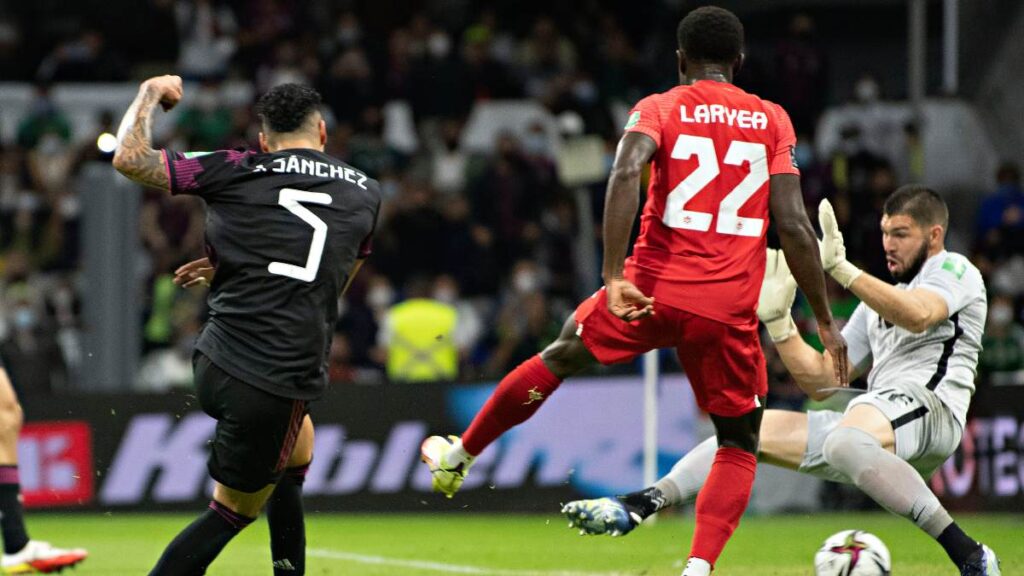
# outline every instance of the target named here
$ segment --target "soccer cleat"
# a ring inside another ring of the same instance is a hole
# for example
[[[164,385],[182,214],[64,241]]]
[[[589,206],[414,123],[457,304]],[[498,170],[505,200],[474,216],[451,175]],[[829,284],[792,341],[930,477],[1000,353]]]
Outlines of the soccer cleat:
[[[561,511],[568,519],[570,528],[578,528],[581,535],[596,535],[607,534],[613,537],[624,535],[633,530],[643,520],[638,513],[629,510],[619,499],[605,497],[601,499],[572,501],[564,505]]]
[[[690,557],[681,576],[710,576],[712,569],[711,565],[706,561],[700,558]]]
[[[56,548],[47,542],[35,540],[30,540],[21,550],[13,554],[4,554],[0,563],[4,574],[27,574],[60,572],[85,560],[89,553],[83,549],[64,549]]]
[[[982,545],[981,550],[973,555],[960,569],[961,576],[1001,576],[1000,563],[994,551],[986,545]]]
[[[473,458],[456,463],[452,463],[449,457],[455,442],[459,441],[459,437],[453,435],[446,438],[439,436],[431,436],[424,440],[421,446],[421,460],[428,465],[432,475],[432,486],[434,491],[443,493],[446,497],[451,498],[459,489],[463,483],[473,462]]]

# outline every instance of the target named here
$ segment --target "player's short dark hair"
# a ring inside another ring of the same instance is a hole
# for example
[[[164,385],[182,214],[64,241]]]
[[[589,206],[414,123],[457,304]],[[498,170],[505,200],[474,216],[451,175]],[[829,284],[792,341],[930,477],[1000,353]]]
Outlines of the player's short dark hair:
[[[744,28],[737,16],[728,10],[713,6],[705,6],[692,11],[680,21],[677,31],[678,46],[685,54],[688,60],[702,62],[731,63],[739,57],[743,50],[744,40]]]
[[[304,123],[311,113],[319,109],[322,99],[319,93],[311,87],[294,83],[286,83],[274,87],[265,93],[258,101],[256,105],[256,112],[265,128],[277,133],[289,133],[298,130]]]
[[[883,210],[886,216],[901,215],[908,215],[918,224],[923,226],[940,225],[944,230],[948,229],[949,215],[947,205],[941,196],[935,191],[925,186],[918,184],[908,184],[898,188],[886,199]]]

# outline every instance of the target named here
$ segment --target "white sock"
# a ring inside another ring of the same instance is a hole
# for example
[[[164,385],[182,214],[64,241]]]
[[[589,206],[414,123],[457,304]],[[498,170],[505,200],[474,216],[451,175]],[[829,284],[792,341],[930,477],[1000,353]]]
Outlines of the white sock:
[[[710,563],[702,559],[694,557],[689,558],[686,566],[681,576],[710,576],[712,567]]]
[[[695,501],[700,489],[704,484],[710,472],[718,446],[716,437],[712,436],[699,444],[679,460],[667,475],[657,481],[654,486],[663,492],[668,500],[669,505],[689,504]]]
[[[463,447],[461,439],[453,441],[452,448],[448,453],[445,464],[448,466],[456,466],[461,463],[470,464],[474,458],[472,455],[468,454]]]

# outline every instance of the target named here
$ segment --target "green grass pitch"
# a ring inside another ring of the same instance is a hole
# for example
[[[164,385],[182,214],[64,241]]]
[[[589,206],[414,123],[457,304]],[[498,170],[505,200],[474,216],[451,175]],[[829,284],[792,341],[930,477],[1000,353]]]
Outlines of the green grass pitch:
[[[679,576],[692,532],[692,517],[663,517],[653,526],[646,526],[623,538],[582,537],[568,528],[561,515],[479,515],[475,514],[411,515],[347,515],[310,513],[307,520],[309,547],[307,574],[377,576],[460,574],[495,576]],[[714,575],[773,576],[812,575],[812,556],[823,538],[842,529],[859,528],[875,533],[887,543],[894,555],[894,576],[956,575],[940,547],[906,521],[883,513],[746,517],[719,562]],[[31,536],[62,546],[84,546],[92,556],[71,575],[146,575],[167,542],[193,518],[189,515],[112,513],[104,515],[35,513],[27,517]],[[969,533],[991,545],[1001,557],[1005,576],[1024,574],[1024,515],[961,515],[958,520]],[[271,575],[267,527],[262,519],[236,538],[209,570],[210,575]]]

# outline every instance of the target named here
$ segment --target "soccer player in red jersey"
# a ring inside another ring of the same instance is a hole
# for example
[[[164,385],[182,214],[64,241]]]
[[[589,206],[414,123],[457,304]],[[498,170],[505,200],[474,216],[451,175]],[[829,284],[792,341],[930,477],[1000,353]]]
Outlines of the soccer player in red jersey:
[[[696,503],[696,526],[685,576],[707,576],[746,508],[755,474],[759,427],[767,388],[765,364],[759,343],[756,305],[765,268],[768,213],[772,213],[787,262],[813,308],[822,341],[835,359],[835,376],[840,386],[847,384],[846,345],[829,311],[816,237],[804,209],[797,167],[793,159],[794,132],[788,116],[779,106],[735,87],[731,80],[743,61],[743,26],[733,13],[715,6],[693,10],[678,25],[680,87],[642,99],[633,109],[617,149],[608,187],[604,219],[604,287],[579,306],[556,341],[505,377],[461,438],[433,436],[424,442],[421,455],[432,471],[434,488],[451,496],[460,486],[476,455],[507,430],[529,418],[564,379],[593,364],[625,363],[654,348],[675,347],[701,408],[711,414],[719,444],[712,470]],[[626,258],[629,235],[637,212],[641,173],[648,162],[653,167],[639,235],[631,257]]]

